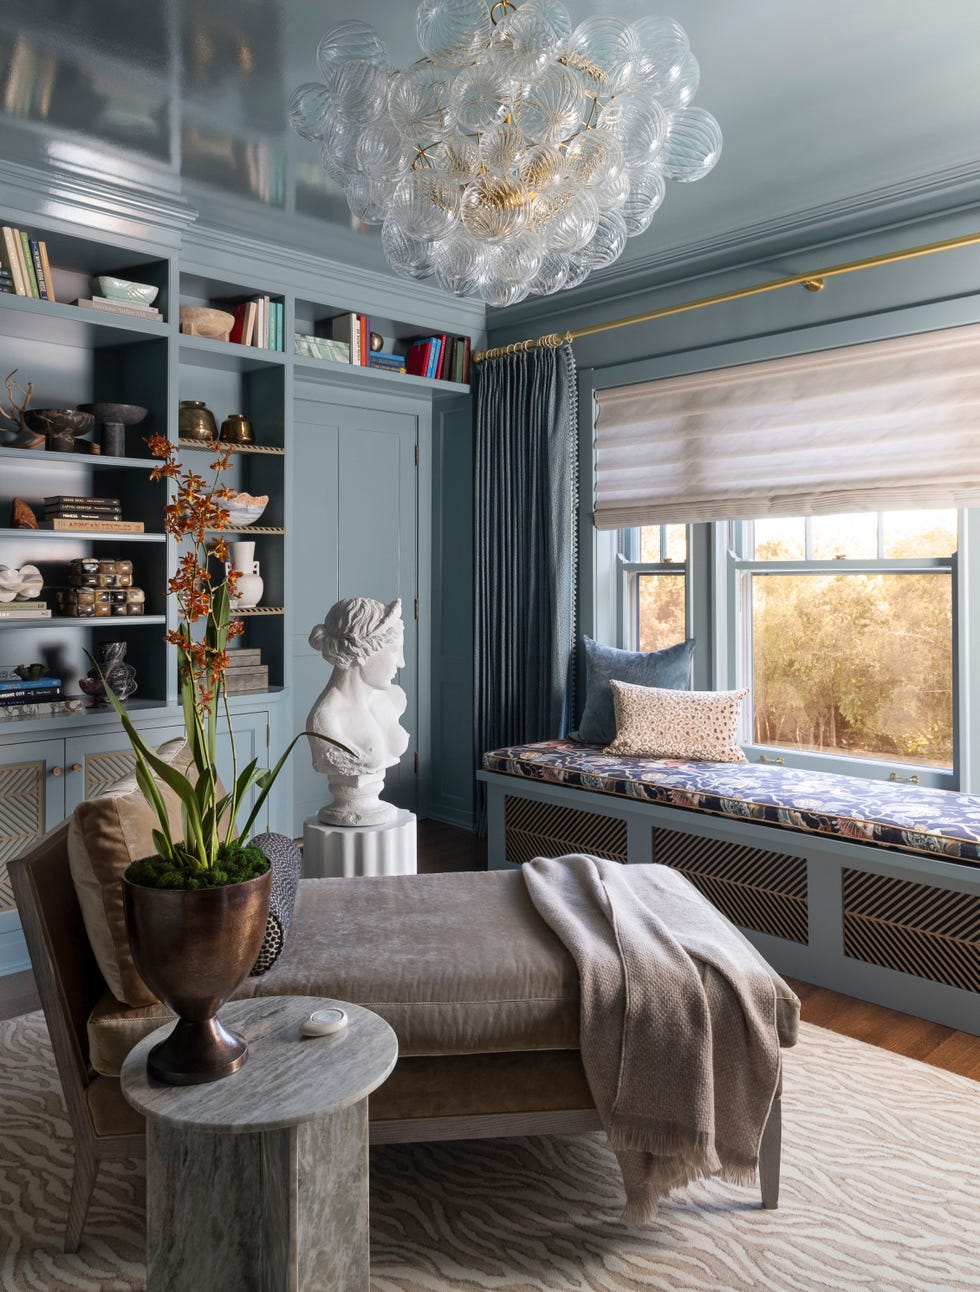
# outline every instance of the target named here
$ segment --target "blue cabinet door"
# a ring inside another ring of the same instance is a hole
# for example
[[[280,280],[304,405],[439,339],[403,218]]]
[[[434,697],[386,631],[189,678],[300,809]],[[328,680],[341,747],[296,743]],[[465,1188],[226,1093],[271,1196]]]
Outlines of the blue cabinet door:
[[[309,643],[309,633],[335,601],[343,597],[368,596],[387,603],[400,596],[405,627],[405,666],[395,680],[406,692],[409,706],[401,720],[412,740],[398,765],[387,770],[384,798],[413,811],[417,800],[415,765],[418,725],[418,635],[415,607],[418,586],[416,449],[419,420],[414,413],[301,400],[297,403],[293,434],[293,499],[291,525],[299,538],[293,550],[290,608],[293,649],[293,730],[304,730],[310,709],[330,675],[330,667]],[[313,770],[309,753],[297,747],[293,765],[295,828],[299,834],[303,821],[329,799],[325,777]]]

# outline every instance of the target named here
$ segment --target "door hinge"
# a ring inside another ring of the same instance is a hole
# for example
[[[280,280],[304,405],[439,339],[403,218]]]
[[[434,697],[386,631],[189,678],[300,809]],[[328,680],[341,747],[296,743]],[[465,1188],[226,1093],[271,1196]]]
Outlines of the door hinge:
[[[419,755],[417,750],[414,755],[414,771],[416,775],[419,771]]]
[[[417,621],[419,618],[419,599],[415,597],[414,604],[414,617]]]
[[[419,445],[416,443],[414,447],[414,456],[415,466],[418,467],[419,463]]]

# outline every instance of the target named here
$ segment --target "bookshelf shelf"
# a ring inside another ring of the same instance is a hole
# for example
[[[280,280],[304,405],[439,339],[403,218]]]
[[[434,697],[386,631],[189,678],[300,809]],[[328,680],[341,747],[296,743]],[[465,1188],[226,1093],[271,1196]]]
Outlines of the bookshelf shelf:
[[[236,609],[231,612],[233,618],[248,617],[281,616],[285,614],[285,608],[281,606],[260,606],[250,608]]]
[[[204,367],[220,368],[232,372],[249,372],[269,367],[282,367],[285,363],[284,352],[183,334],[179,334],[180,361]]]
[[[246,535],[253,534],[271,536],[285,536],[286,530],[282,527],[271,527],[250,525],[239,527],[226,527],[222,529],[210,528],[205,532],[215,533],[241,534]]]
[[[377,386],[394,384],[396,388],[441,396],[456,396],[469,394],[469,385],[421,377],[411,374],[394,372],[346,363],[303,356],[296,356],[293,361],[294,369],[299,375],[320,376],[329,376],[334,383],[343,387],[362,390]]]
[[[284,456],[286,451],[283,447],[263,445],[239,445],[219,443],[220,450],[228,450],[234,454],[261,454],[279,456]],[[193,451],[212,453],[214,449],[213,445],[187,439],[179,439],[178,443],[181,449]]]
[[[0,616],[0,628],[23,628],[32,627],[38,629],[51,627],[77,629],[95,629],[125,627],[136,627],[150,625],[162,625],[166,623],[166,616],[160,615],[137,616],[108,616],[85,618],[61,616],[52,616],[48,618],[36,618],[25,616],[21,619],[12,616],[8,618]]]
[[[166,543],[166,535],[162,533],[144,533],[140,534],[116,533],[84,530],[61,531],[14,528],[0,528],[0,539],[16,539],[22,542],[47,541],[110,541],[120,545],[127,545],[131,543]]]
[[[27,449],[14,446],[0,446],[0,462],[19,463],[44,469],[52,465],[60,465],[83,468],[148,471],[156,464],[155,459],[117,456],[103,456],[99,454],[54,452],[43,449]]]
[[[129,343],[143,339],[168,337],[172,330],[167,323],[128,317],[114,313],[5,293],[0,295],[0,333],[6,336],[14,335],[25,340],[96,349]]]

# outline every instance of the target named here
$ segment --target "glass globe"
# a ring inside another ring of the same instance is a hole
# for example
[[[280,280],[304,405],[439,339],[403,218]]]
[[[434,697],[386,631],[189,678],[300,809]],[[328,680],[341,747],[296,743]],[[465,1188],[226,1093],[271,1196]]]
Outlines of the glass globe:
[[[611,210],[618,210],[622,208],[628,196],[630,189],[630,173],[624,169],[615,176],[590,189],[600,213]]]
[[[385,220],[393,186],[380,180],[372,179],[361,173],[355,173],[348,179],[345,189],[348,205],[351,212],[357,219],[367,224],[381,225]]]
[[[465,183],[474,178],[480,168],[480,150],[476,139],[457,132],[453,132],[425,153],[432,167],[458,181]]]
[[[485,48],[490,39],[492,29],[488,7],[484,0],[422,0],[418,7],[416,21],[418,41],[423,50],[433,62],[439,65],[457,66],[470,62]]]
[[[623,148],[616,136],[603,128],[581,132],[565,149],[565,171],[568,176],[587,186],[597,185],[615,177],[624,168]]]
[[[569,253],[579,251],[589,243],[594,235],[599,222],[599,211],[593,196],[584,188],[573,193],[567,202],[561,205],[556,204],[555,214],[546,226],[546,234],[549,250]]]
[[[290,120],[293,127],[302,137],[311,140],[317,139],[332,113],[332,106],[329,93],[322,83],[305,83],[296,88],[290,98],[288,108]]]
[[[545,249],[542,239],[534,231],[529,231],[493,249],[489,258],[488,274],[496,277],[505,282],[518,283],[527,283],[537,274],[545,254]]]
[[[487,242],[499,242],[523,230],[530,222],[532,208],[530,191],[522,181],[508,175],[489,172],[477,177],[462,193],[461,214],[463,224],[474,237]]]
[[[582,78],[589,94],[603,97],[622,93],[632,83],[642,51],[637,34],[631,26],[614,17],[603,16],[590,18],[579,24],[571,34],[564,51],[568,66],[574,69]]]
[[[668,131],[668,116],[655,99],[637,93],[616,98],[604,108],[601,118],[601,128],[614,135],[621,143],[626,166],[643,166],[653,160],[664,146]]]
[[[458,185],[448,177],[430,168],[414,170],[397,184],[392,196],[389,218],[411,237],[424,240],[437,240],[447,235],[459,220],[460,198]]]
[[[447,73],[427,60],[421,60],[410,68],[397,74],[391,83],[388,102],[389,115],[397,130],[407,139],[423,147],[427,147],[444,137],[451,128],[450,93],[450,79]]]
[[[710,112],[698,107],[688,107],[671,114],[663,167],[664,175],[678,182],[690,183],[701,179],[713,169],[721,155],[722,139],[720,127]]]
[[[349,176],[357,171],[357,159],[356,155],[357,135],[343,117],[333,115],[326,121],[321,134],[322,143],[321,164],[330,176],[341,185],[345,185]]]
[[[649,227],[657,210],[663,201],[666,189],[666,183],[662,172],[656,168],[648,168],[644,170],[629,171],[630,190],[622,208],[622,213],[628,236],[637,236]]]
[[[547,69],[531,83],[519,109],[519,121],[528,138],[543,143],[559,144],[574,134],[579,128],[585,116],[586,97],[581,80],[559,63]]]
[[[594,267],[586,252],[581,250],[568,256],[568,272],[564,288],[570,290],[582,284],[589,275]]]
[[[378,179],[398,180],[407,174],[414,156],[402,137],[387,118],[383,117],[368,124],[358,136],[355,153],[358,167],[367,176]]]
[[[388,78],[386,72],[366,60],[351,60],[334,66],[328,88],[336,110],[358,126],[374,121],[386,108],[388,95]]]
[[[583,259],[588,261],[593,269],[602,268],[614,262],[622,254],[627,238],[627,231],[624,219],[618,211],[601,213],[593,238],[582,251]]]
[[[451,235],[436,245],[433,255],[436,278],[440,285],[456,295],[466,295],[476,292],[487,269],[490,257],[490,249],[481,245],[458,226]]]
[[[540,73],[549,62],[559,43],[551,24],[545,16],[528,7],[522,7],[513,12],[509,11],[499,20],[493,34],[489,48],[493,63],[505,73],[521,81],[529,81]]]
[[[689,51],[673,70],[670,79],[659,88],[658,93],[659,102],[668,112],[674,109],[688,106],[695,96],[700,82],[700,67],[694,55]]]
[[[368,24],[358,20],[347,20],[333,27],[319,42],[316,55],[321,74],[327,82],[335,65],[352,60],[365,60],[385,70],[388,66],[386,47],[377,32]]]
[[[558,148],[548,144],[541,144],[525,149],[519,160],[517,168],[519,176],[529,188],[536,193],[553,188],[562,181],[564,174],[564,157]]]
[[[415,238],[408,234],[389,216],[382,225],[382,249],[388,264],[398,273],[413,279],[423,279],[432,276],[435,272],[433,244],[427,240]]]
[[[466,131],[480,133],[505,119],[510,112],[513,100],[513,82],[498,69],[484,63],[465,68],[457,75],[452,85],[450,100],[451,111],[457,122]]]
[[[491,273],[484,277],[480,286],[480,292],[485,302],[491,306],[503,308],[516,303],[526,298],[530,290],[527,284],[508,282]]]
[[[485,132],[480,142],[480,159],[482,166],[491,171],[509,171],[518,166],[527,146],[527,142],[523,133],[515,125],[501,122]]]
[[[566,284],[569,272],[569,261],[567,256],[556,252],[548,252],[543,257],[537,272],[529,285],[530,292],[539,295],[550,295],[562,289]]]
[[[556,48],[567,40],[572,30],[572,22],[566,6],[559,0],[526,0],[522,7],[522,11],[526,14],[533,13],[535,17],[543,19],[550,26],[554,39]]]

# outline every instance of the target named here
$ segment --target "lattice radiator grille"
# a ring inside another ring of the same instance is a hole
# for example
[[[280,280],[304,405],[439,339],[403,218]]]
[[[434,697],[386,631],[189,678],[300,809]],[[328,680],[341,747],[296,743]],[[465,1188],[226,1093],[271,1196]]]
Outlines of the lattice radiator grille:
[[[653,861],[679,869],[724,914],[739,926],[804,944],[808,941],[807,875],[805,859],[676,831],[653,828]]]
[[[886,876],[843,869],[844,953],[848,957],[972,992],[980,992],[980,896]]]
[[[507,860],[516,863],[530,861],[536,856],[556,857],[571,853],[585,853],[625,863],[627,859],[627,822],[594,813],[512,796],[505,796],[505,846]]]

